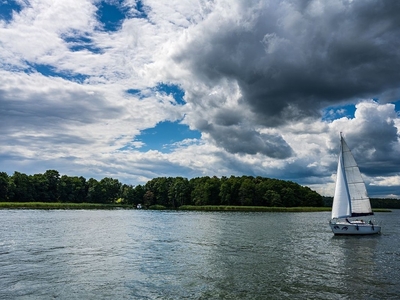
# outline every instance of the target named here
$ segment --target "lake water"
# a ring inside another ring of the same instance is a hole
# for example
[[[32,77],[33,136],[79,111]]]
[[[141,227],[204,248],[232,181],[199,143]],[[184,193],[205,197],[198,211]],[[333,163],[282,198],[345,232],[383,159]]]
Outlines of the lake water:
[[[328,225],[330,212],[308,213],[185,212],[165,211],[123,210],[0,210],[0,299],[400,299],[400,211],[375,214],[383,227],[381,235],[356,237],[334,237]]]

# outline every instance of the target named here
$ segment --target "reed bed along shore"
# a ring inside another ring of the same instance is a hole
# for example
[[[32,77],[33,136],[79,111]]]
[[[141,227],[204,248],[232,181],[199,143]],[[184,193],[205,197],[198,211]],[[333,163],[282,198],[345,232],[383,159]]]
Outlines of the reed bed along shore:
[[[205,206],[190,206],[186,205],[179,207],[179,210],[186,210],[209,211],[241,211],[264,212],[318,212],[331,211],[331,207],[274,207],[252,206],[211,206],[213,205]],[[391,209],[374,209],[375,212],[391,212]]]
[[[331,207],[274,207],[252,206],[215,206],[211,205],[207,206],[192,206],[186,205],[179,207],[179,210],[186,210],[209,211],[241,211],[264,212],[318,212],[331,211]],[[374,209],[375,212],[391,212],[391,209]]]
[[[107,204],[85,203],[58,203],[36,202],[0,202],[0,209],[77,209],[137,209],[134,206],[125,204]],[[178,208],[176,210],[189,211],[232,211],[255,212],[316,212],[331,211],[331,207],[274,207],[252,206],[234,206],[212,205],[201,206],[185,205]],[[155,205],[142,209],[161,210],[170,210],[172,209],[159,205]],[[390,212],[390,209],[383,209],[374,209],[375,212]]]
[[[215,206],[209,205],[211,206],[183,206],[179,207],[179,210],[187,210],[210,211],[241,211],[262,212],[314,212],[329,211],[332,209],[329,207],[274,207],[252,206]]]
[[[58,203],[36,202],[0,202],[0,209],[119,209],[123,208],[125,209],[134,208],[130,205],[110,204],[83,203]]]

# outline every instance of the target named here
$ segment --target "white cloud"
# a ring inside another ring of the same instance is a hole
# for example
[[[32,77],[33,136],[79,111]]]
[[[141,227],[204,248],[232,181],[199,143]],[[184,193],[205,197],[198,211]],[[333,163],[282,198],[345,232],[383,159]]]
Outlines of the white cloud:
[[[373,178],[372,177],[370,183],[371,185],[384,186],[398,186],[400,189],[400,175],[396,175],[398,176],[392,176],[384,177],[380,176]]]
[[[62,173],[92,177],[114,176],[129,183],[139,183],[158,176],[224,176],[247,174],[293,180],[310,186],[325,195],[332,194],[339,132],[343,131],[366,174],[376,186],[391,186],[400,172],[392,166],[400,165],[399,116],[393,105],[385,102],[398,99],[399,63],[397,17],[390,8],[380,7],[372,17],[369,11],[370,2],[302,1],[264,1],[253,3],[246,1],[143,1],[148,17],[125,19],[119,31],[100,31],[96,17],[97,1],[33,1],[9,22],[0,24],[0,111],[2,125],[0,129],[0,156],[4,169],[29,173],[43,172],[47,169],[57,169]],[[134,139],[143,130],[166,120],[175,121],[183,118],[182,123],[202,132],[202,139],[194,143],[178,143],[176,151],[167,154],[156,151],[140,152],[141,143]],[[172,98],[153,89],[159,82],[178,84],[185,92],[186,106],[171,105]],[[331,106],[331,118],[344,115],[336,106],[358,102],[354,118],[345,117],[332,121],[321,121],[321,110]],[[67,38],[73,38],[86,37],[94,50],[71,51]],[[65,78],[46,76],[34,71],[34,64],[42,64],[53,68],[54,73],[64,74]],[[126,93],[129,89],[141,91],[139,96]],[[88,76],[83,80],[73,80],[77,74]],[[381,98],[380,103],[362,99]],[[125,3],[133,9],[134,1]]]

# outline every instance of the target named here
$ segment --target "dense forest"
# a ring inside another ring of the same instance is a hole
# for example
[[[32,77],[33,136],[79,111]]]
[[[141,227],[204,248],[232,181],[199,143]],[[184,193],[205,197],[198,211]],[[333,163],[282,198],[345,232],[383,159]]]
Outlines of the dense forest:
[[[161,177],[152,179],[145,184],[135,186],[124,184],[115,179],[105,177],[99,181],[90,177],[89,181],[82,177],[61,175],[55,170],[48,170],[43,174],[27,175],[16,171],[11,177],[6,172],[0,172],[0,201],[7,202],[47,202],[80,203],[123,204],[136,205],[140,203],[145,206],[160,205],[170,208],[175,208],[185,205],[223,205],[288,207],[311,206],[319,207],[325,205],[322,196],[309,188],[301,186],[293,182],[267,178],[247,176],[235,177],[199,177],[188,180],[182,177]]]

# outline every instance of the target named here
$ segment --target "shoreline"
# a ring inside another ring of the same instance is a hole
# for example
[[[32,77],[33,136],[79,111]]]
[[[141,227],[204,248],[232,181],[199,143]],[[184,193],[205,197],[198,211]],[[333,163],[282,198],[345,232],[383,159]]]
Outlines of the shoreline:
[[[249,212],[320,212],[331,211],[331,207],[275,207],[253,206],[234,206],[214,205],[198,206],[186,205],[173,209],[158,205],[146,208],[150,210],[169,210],[192,211],[223,211],[230,212],[234,211]],[[119,204],[80,203],[58,203],[36,202],[0,202],[0,209],[34,209],[55,210],[59,209],[68,210],[73,210],[86,209],[90,210],[117,209],[138,209],[131,205]],[[376,208],[373,212],[391,212],[391,209]]]
[[[132,205],[110,204],[88,203],[68,203],[48,202],[50,203],[44,202],[0,202],[0,209],[39,209],[52,210],[63,209],[67,210],[82,209],[94,209],[92,210],[101,209],[133,209]]]

